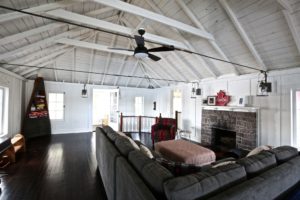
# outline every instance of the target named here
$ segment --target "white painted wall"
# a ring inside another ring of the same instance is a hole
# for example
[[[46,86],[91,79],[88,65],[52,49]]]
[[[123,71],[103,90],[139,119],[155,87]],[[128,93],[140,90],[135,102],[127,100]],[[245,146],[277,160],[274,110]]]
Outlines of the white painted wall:
[[[88,98],[81,98],[81,91],[83,88],[83,84],[72,83],[52,82],[45,81],[45,88],[47,93],[52,92],[65,92],[65,120],[51,120],[52,134],[67,133],[87,132],[92,131],[92,93],[93,89],[116,89],[116,87],[103,86],[91,85],[87,85],[88,94]],[[120,88],[119,111],[126,115],[134,115],[134,96],[144,96],[145,115],[150,116],[157,116],[157,112],[153,110],[153,101],[156,101],[156,91],[148,89],[128,88]],[[26,106],[27,106],[32,92],[33,86],[34,81],[28,81],[26,85]]]
[[[291,116],[290,93],[291,89],[300,89],[300,69],[290,69],[292,70],[278,71],[269,72],[268,80],[272,83],[272,93],[267,97],[256,97],[256,89],[258,78],[258,74],[254,74],[235,77],[229,77],[212,80],[204,80],[200,83],[202,90],[202,98],[205,99],[209,96],[217,94],[220,90],[225,90],[227,94],[232,97],[231,106],[237,105],[236,97],[245,95],[249,97],[249,106],[258,107],[260,108],[260,128],[259,128],[261,144],[267,144],[275,146],[284,145],[291,145]],[[193,113],[193,102],[189,97],[191,89],[189,85],[182,86],[184,91],[190,91],[184,95],[183,103],[184,101],[183,115],[185,119],[189,120],[193,127],[194,114]],[[197,120],[196,124],[198,137],[192,139],[200,141],[201,133],[201,101],[199,101],[199,106],[197,106]]]
[[[24,110],[23,95],[22,90],[23,92],[23,86],[24,82],[22,80],[0,72],[0,85],[9,88],[8,112],[8,136],[12,136],[16,134],[21,132],[21,125],[23,118],[23,114],[22,114]]]

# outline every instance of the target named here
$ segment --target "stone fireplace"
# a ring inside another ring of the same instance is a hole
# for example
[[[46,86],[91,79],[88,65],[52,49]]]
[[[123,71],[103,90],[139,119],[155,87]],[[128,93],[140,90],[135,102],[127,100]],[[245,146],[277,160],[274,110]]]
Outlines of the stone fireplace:
[[[227,145],[235,145],[238,149],[250,150],[256,147],[257,139],[257,113],[255,112],[226,111],[218,110],[209,110],[203,109],[202,112],[201,140],[201,144],[211,146],[215,144],[211,143],[216,141],[215,134],[216,129],[221,133],[223,129],[224,136],[217,140],[227,141]],[[235,136],[229,136],[230,131],[235,133]],[[231,143],[235,138],[235,144]]]
[[[212,149],[215,149],[219,151],[228,151],[236,148],[236,132],[231,130],[226,129],[217,127],[212,127],[211,145]]]

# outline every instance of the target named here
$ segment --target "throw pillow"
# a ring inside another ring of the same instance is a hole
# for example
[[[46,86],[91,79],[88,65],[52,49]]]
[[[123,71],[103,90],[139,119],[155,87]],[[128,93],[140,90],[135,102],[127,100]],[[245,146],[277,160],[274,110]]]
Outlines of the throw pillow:
[[[125,133],[118,131],[117,132],[120,136],[127,137],[127,135]]]
[[[140,150],[140,147],[135,143],[133,139],[127,136],[126,137],[130,142],[132,145],[136,150]]]
[[[237,162],[235,161],[223,161],[225,162],[221,162],[217,164],[212,166],[214,168],[215,168],[226,165],[231,164],[233,164]]]
[[[151,159],[155,158],[154,157],[152,153],[146,146],[142,145],[138,146],[140,147],[140,151],[145,155]]]
[[[258,154],[259,153],[266,150],[270,150],[273,148],[271,146],[267,145],[264,145],[257,147],[248,153],[246,157],[247,157]]]

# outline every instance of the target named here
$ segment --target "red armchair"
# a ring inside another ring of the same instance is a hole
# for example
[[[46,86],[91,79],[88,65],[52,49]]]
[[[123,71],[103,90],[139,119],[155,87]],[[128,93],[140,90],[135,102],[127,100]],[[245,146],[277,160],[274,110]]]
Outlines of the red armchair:
[[[174,140],[176,135],[177,125],[176,119],[170,118],[158,118],[156,124],[152,125],[151,130],[151,137],[153,146],[154,148],[154,143],[161,141],[168,140]]]

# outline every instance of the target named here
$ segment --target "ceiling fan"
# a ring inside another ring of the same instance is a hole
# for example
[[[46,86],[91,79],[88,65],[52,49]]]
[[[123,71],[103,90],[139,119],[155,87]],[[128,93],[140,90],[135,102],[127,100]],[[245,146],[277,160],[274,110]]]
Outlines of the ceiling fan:
[[[141,27],[138,31],[138,33],[141,35],[134,35],[134,38],[136,42],[137,46],[134,50],[130,49],[118,48],[108,48],[111,49],[118,50],[133,51],[135,57],[141,59],[149,57],[151,59],[155,61],[157,61],[161,59],[161,58],[153,54],[149,53],[150,52],[157,52],[168,51],[172,51],[175,49],[174,46],[170,45],[168,46],[164,46],[148,49],[144,46],[144,39],[143,35],[145,34],[145,30],[142,28]]]

